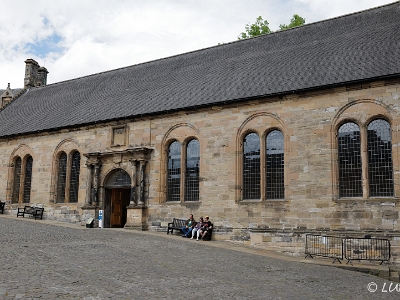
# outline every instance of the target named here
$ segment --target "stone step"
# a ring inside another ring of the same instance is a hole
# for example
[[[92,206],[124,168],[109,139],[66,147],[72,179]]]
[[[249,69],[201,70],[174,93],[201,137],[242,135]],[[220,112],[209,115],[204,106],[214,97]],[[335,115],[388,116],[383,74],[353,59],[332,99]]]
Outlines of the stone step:
[[[392,271],[391,269],[390,274],[390,280],[394,282],[398,283],[400,282],[399,277],[399,273],[396,271]]]

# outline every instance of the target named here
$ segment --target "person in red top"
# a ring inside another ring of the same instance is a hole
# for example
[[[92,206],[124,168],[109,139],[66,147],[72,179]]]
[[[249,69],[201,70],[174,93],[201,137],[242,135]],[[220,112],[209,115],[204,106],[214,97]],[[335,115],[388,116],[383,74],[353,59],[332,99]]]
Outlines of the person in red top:
[[[200,233],[200,229],[201,229],[204,223],[203,222],[203,217],[200,217],[199,221],[195,226],[192,231],[192,235],[191,239],[193,239],[197,231],[197,240],[199,240]]]

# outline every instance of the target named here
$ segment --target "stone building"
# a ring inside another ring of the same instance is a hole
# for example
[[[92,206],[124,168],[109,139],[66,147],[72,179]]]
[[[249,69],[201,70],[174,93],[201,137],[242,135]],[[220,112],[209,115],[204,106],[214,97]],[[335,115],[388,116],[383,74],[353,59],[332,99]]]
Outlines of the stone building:
[[[0,197],[7,202],[7,212],[11,213],[27,203],[45,205],[45,218],[83,224],[104,209],[104,227],[121,227],[160,231],[175,217],[209,215],[215,226],[213,238],[239,241],[256,246],[299,254],[304,252],[304,235],[310,233],[363,236],[367,234],[392,240],[393,261],[398,261],[400,233],[399,211],[400,77],[399,25],[400,3],[396,3],[291,29],[62,82],[46,85],[47,71],[32,60],[27,60],[24,90],[6,103],[0,112]]]

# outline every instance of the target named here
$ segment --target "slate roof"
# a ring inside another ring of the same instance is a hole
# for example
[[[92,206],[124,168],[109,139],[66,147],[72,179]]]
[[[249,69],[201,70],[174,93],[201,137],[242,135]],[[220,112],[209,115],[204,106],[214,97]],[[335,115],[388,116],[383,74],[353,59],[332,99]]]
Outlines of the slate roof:
[[[391,4],[368,10],[250,39],[238,41],[162,59],[53,84],[43,87],[30,89],[0,112],[0,137],[36,132],[102,122],[108,120],[152,114],[236,101],[251,98],[335,85],[369,79],[381,78],[400,74],[400,1]]]

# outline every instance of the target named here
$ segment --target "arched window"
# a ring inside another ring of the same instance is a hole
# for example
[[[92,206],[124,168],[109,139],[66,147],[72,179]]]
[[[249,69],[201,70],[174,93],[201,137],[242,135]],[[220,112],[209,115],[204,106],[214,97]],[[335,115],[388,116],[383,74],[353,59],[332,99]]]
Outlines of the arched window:
[[[339,197],[362,197],[363,193],[362,186],[362,171],[361,150],[360,129],[358,125],[352,122],[341,125],[338,131],[338,158],[339,180]]]
[[[15,159],[14,168],[14,173],[13,186],[12,199],[12,203],[19,203],[20,186],[21,180],[21,168],[22,162],[20,157],[18,157]]]
[[[78,202],[79,179],[80,171],[80,153],[77,151],[75,151],[72,156],[72,160],[70,178],[70,185],[69,202],[73,203]]]
[[[180,201],[180,192],[181,170],[181,149],[179,141],[175,141],[170,144],[168,152],[167,175],[167,201]]]
[[[56,203],[77,203],[78,201],[79,182],[80,168],[80,153],[77,151],[73,151],[68,155],[64,152],[59,153],[57,174]]]
[[[30,203],[31,194],[32,172],[33,163],[33,159],[31,155],[27,155],[23,160],[21,157],[17,156],[14,161],[13,180],[13,184],[11,197],[11,202],[17,204],[26,203]]]
[[[57,191],[57,203],[64,203],[65,201],[66,180],[67,170],[67,156],[65,152],[62,152],[59,156],[58,166],[58,170]]]
[[[243,146],[243,199],[260,199],[261,194],[260,190],[260,139],[256,133],[250,133],[244,137]]]
[[[26,203],[30,203],[31,190],[32,174],[33,160],[32,156],[29,155],[26,160],[25,167],[24,189],[23,202]]]
[[[368,160],[368,170],[369,192],[369,197],[392,197],[394,194],[393,167],[392,158],[392,152],[391,131],[390,124],[385,120],[381,119],[377,119],[371,122],[370,122],[367,128],[367,138]]]
[[[185,188],[185,201],[199,201],[199,174],[200,152],[200,147],[199,143],[196,139],[192,139],[187,145],[186,157]]]
[[[282,133],[278,130],[273,130],[267,135],[266,140],[266,199],[284,199],[284,138]]]

